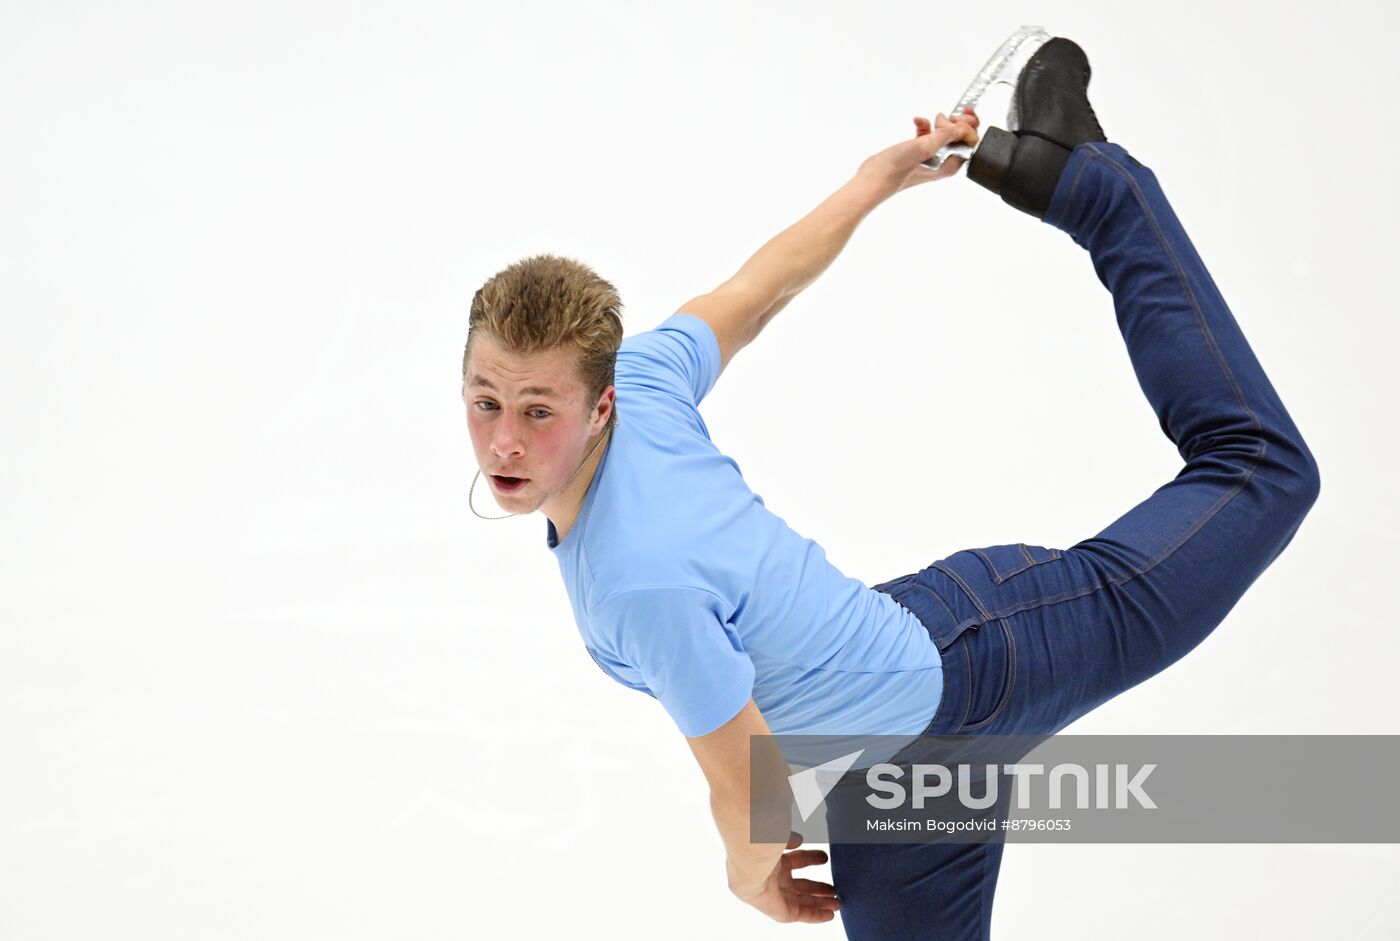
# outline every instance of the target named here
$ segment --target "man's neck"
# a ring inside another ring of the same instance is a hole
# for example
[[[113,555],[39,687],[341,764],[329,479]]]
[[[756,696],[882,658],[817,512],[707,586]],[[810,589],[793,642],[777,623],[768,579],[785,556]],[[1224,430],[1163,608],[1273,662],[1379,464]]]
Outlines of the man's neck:
[[[548,503],[542,508],[555,529],[557,542],[562,544],[576,522],[586,496],[598,467],[611,444],[610,438],[612,431],[610,427],[601,434],[608,436],[608,440],[596,448],[565,491],[558,495],[551,503],[556,503],[563,508],[557,510]],[[596,440],[588,447],[592,448],[597,444]]]

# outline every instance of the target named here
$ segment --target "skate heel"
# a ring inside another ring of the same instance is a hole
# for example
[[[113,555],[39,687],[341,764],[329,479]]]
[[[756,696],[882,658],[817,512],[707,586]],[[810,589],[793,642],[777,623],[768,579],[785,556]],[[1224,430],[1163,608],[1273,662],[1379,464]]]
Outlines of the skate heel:
[[[967,166],[967,174],[970,179],[999,195],[1005,178],[1011,167],[1018,140],[1014,133],[995,127],[988,127]]]
[[[1071,155],[1070,149],[1043,138],[1022,133],[1018,135],[1010,167],[1001,181],[1000,195],[1003,201],[1015,208],[1039,218],[1043,218],[1055,191],[1062,172]]]
[[[1047,208],[1071,153],[1069,149],[1041,137],[1010,132],[997,128],[989,128],[967,168],[968,178],[999,195],[1005,203],[1041,218]]]

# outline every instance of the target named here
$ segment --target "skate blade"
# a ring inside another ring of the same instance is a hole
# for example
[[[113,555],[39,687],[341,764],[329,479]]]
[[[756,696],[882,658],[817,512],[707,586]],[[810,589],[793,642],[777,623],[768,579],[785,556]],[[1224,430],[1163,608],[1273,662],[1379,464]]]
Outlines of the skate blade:
[[[1023,26],[1015,32],[1002,44],[979,72],[949,115],[950,119],[970,107],[974,107],[994,84],[1007,84],[1014,88],[1023,70],[1037,50],[1052,37],[1040,26]],[[922,164],[936,171],[949,157],[962,157],[966,163],[975,152],[975,146],[956,141],[945,146]],[[1014,131],[1020,126],[1013,93],[1008,109],[1006,129]]]

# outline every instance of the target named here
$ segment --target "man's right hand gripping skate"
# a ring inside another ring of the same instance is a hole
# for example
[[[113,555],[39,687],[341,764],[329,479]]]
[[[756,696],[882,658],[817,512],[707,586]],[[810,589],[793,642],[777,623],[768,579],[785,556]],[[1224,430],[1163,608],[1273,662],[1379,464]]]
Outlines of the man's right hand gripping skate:
[[[931,126],[926,117],[915,116],[916,134],[914,138],[892,146],[866,159],[859,168],[859,174],[874,180],[892,195],[910,187],[955,175],[965,161],[960,157],[948,158],[938,170],[931,170],[921,164],[949,142],[961,141],[975,146],[979,139],[977,131],[980,121],[974,110],[969,110],[951,119],[939,113]]]

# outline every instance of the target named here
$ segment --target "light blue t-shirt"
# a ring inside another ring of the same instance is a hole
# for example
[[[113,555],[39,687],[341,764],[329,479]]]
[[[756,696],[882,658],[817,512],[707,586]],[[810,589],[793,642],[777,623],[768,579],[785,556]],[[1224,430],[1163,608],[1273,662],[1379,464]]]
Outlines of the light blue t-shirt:
[[[721,353],[711,327],[693,315],[678,312],[651,330],[624,339],[617,355],[614,384],[619,418],[573,525],[561,544],[553,523],[547,520],[546,542],[557,558],[582,638],[593,659],[612,679],[657,698],[685,736],[705,735],[732,719],[752,696],[774,734],[915,736],[927,727],[942,695],[941,657],[920,621],[893,598],[837,571],[818,544],[795,531],[746,485],[736,461],[718,451],[696,406],[718,380]]]

